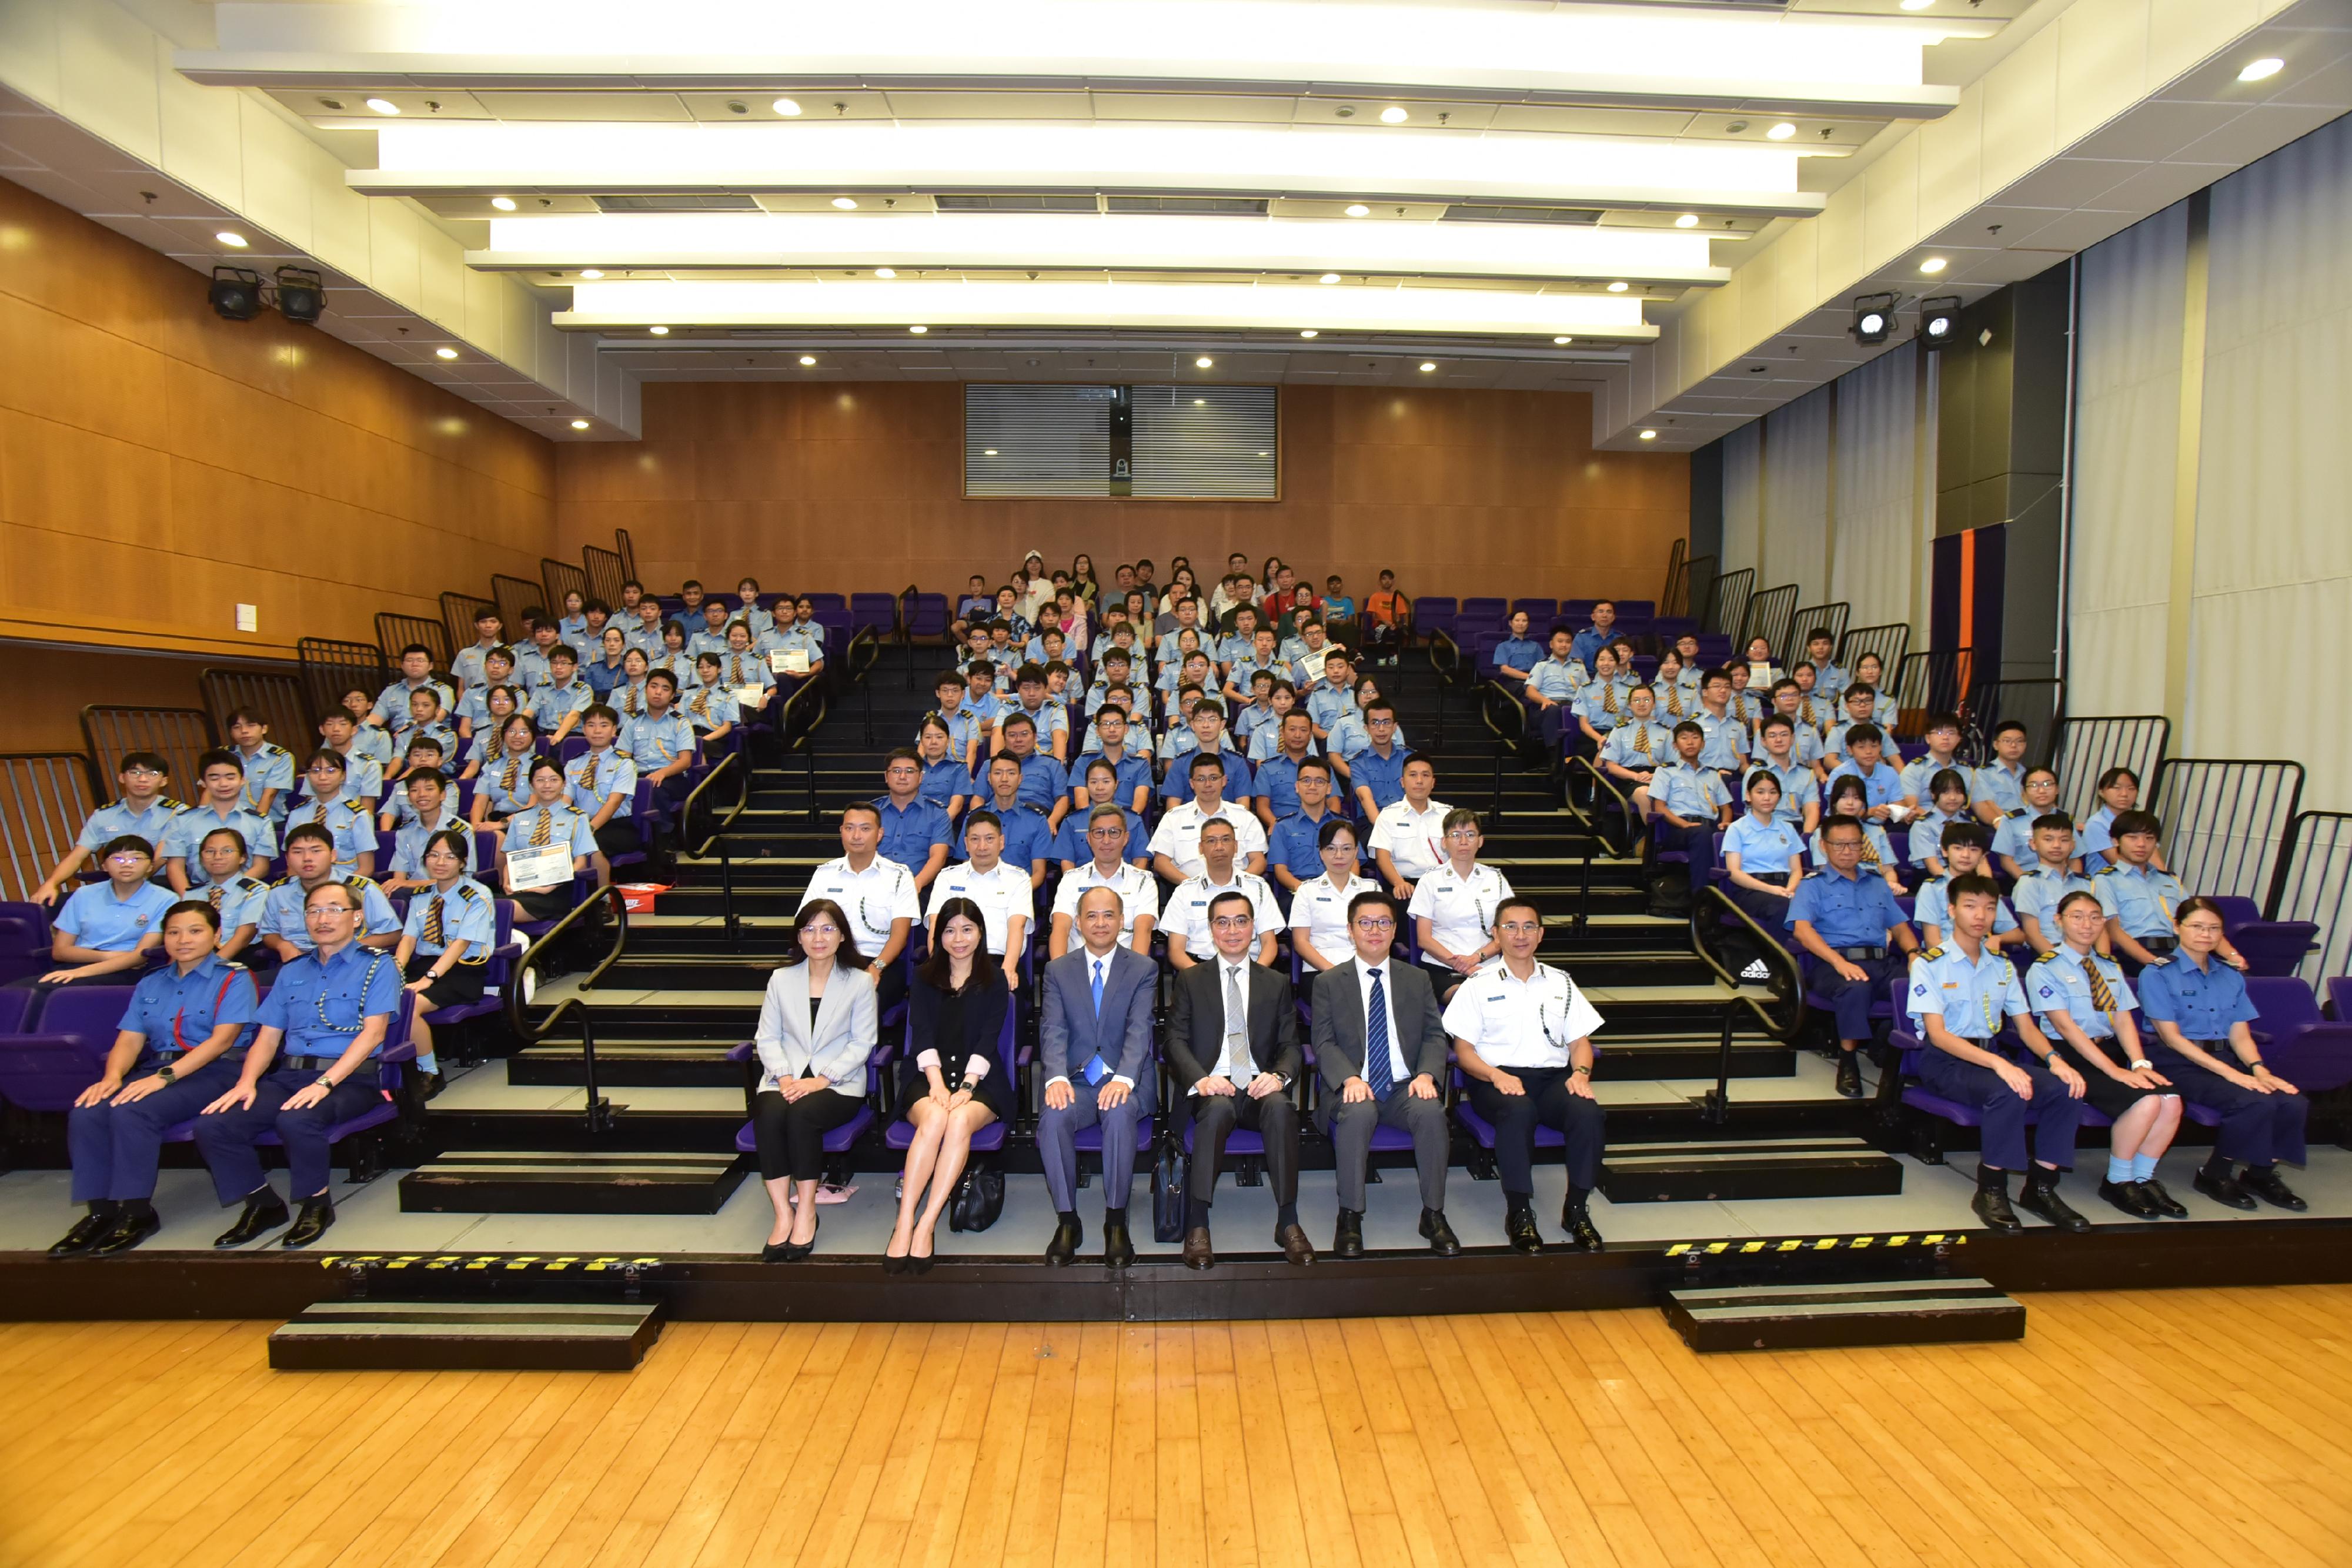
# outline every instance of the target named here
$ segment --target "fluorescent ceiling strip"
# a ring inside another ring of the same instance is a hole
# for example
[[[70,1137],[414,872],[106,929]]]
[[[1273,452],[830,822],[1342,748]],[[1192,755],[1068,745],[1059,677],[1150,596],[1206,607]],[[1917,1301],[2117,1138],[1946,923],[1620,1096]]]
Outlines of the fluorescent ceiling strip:
[[[838,122],[719,125],[472,121],[377,124],[378,168],[346,175],[353,188],[378,194],[705,190],[831,192],[1076,191],[1155,192],[1418,201],[1461,199],[1813,213],[1825,198],[1798,192],[1800,155],[1783,146],[1526,133],[1111,122]]]
[[[1729,272],[1708,265],[1709,241],[1697,232],[1522,224],[1486,225],[1181,215],[971,213],[893,215],[734,214],[562,215],[492,219],[490,249],[467,254],[469,266],[504,269],[761,267],[987,269],[1024,268],[1326,273],[1721,284]]]
[[[1651,340],[1657,329],[1643,323],[1639,298],[1575,292],[1514,292],[1444,287],[1398,288],[1103,282],[609,281],[575,285],[573,308],[554,318],[564,328],[621,329],[660,324],[674,327],[980,327],[1359,331],[1406,334],[1594,336],[1624,340]]]
[[[482,71],[581,90],[583,76],[616,75],[656,85],[768,78],[829,81],[884,75],[908,84],[982,80],[1249,84],[1269,87],[1628,93],[1667,97],[1958,102],[1955,89],[1923,87],[1922,49],[1948,37],[1984,35],[1989,27],[1928,18],[1796,17],[1622,5],[1371,4],[1343,0],[908,0],[888,5],[839,5],[836,0],[572,0],[551,16],[543,0],[436,0],[398,5],[216,4],[215,51],[183,54],[179,68],[205,80],[241,69],[306,80],[384,70],[447,87]]]

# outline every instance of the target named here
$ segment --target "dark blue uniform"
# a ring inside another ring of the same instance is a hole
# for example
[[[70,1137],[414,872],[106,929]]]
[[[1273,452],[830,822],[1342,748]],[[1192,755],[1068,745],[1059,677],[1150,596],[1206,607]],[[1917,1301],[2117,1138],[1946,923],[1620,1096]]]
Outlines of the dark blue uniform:
[[[2185,1101],[2205,1106],[2221,1114],[2215,1147],[2220,1157],[2264,1167],[2279,1160],[2304,1163],[2308,1103],[2303,1095],[2246,1089],[2189,1061],[2152,1030],[2144,1046],[2148,1058]],[[2141,1009],[2151,1022],[2172,1022],[2184,1037],[2223,1061],[2241,1062],[2230,1038],[2232,1024],[2257,1019],[2241,973],[2216,958],[2200,967],[2183,952],[2166,963],[2142,968],[2137,982]]]
[[[209,954],[184,977],[173,964],[142,977],[118,1028],[143,1037],[147,1049],[125,1082],[175,1062],[223,1024],[244,1025],[228,1051],[142,1100],[119,1107],[104,1103],[69,1111],[67,1128],[72,1165],[72,1197],[74,1202],[146,1200],[153,1196],[163,1135],[175,1124],[197,1115],[205,1106],[235,1086],[241,1064],[240,1050],[251,1041],[257,1004],[257,981],[243,966]]]
[[[1832,1006],[1840,1040],[1864,1040],[1871,1037],[1869,1011],[1874,998],[1885,993],[1889,980],[1903,973],[1900,956],[1888,951],[1888,931],[1906,921],[1882,877],[1859,871],[1850,878],[1825,865],[1804,875],[1789,903],[1784,923],[1791,932],[1800,920],[1810,922],[1825,943],[1864,972],[1863,980],[1847,980],[1827,965],[1816,964],[1810,978],[1811,988]]]
[[[1267,836],[1269,865],[1285,865],[1304,883],[1326,873],[1319,857],[1319,835],[1324,823],[1332,820],[1349,820],[1335,800],[1328,806],[1322,817],[1310,818],[1295,809],[1291,814],[1280,818]]]
[[[932,848],[948,845],[952,829],[944,806],[919,795],[914,804],[902,811],[886,793],[872,801],[880,817],[879,854],[919,873],[927,863]]]

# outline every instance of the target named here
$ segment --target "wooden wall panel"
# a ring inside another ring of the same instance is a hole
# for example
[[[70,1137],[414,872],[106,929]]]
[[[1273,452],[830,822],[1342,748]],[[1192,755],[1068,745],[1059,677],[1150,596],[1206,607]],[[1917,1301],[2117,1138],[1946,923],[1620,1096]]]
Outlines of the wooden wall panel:
[[[370,640],[378,610],[437,616],[436,594],[448,588],[479,591],[499,570],[532,577],[554,541],[554,445],[318,329],[290,326],[273,312],[242,324],[212,314],[201,275],[9,183],[0,184],[0,633],[71,642],[100,623],[154,647],[254,654],[284,653],[303,634]],[[236,632],[236,603],[258,605],[261,632]]]
[[[999,579],[1032,547],[1057,566],[1087,549],[1105,576],[1118,561],[1147,554],[1163,568],[1173,553],[1220,565],[1229,549],[1280,555],[1318,577],[1337,570],[1360,597],[1382,565],[1395,569],[1407,592],[1655,596],[1670,545],[1687,529],[1687,464],[1681,455],[1593,452],[1584,394],[1287,387],[1282,392],[1284,499],[1257,505],[1129,501],[967,501],[961,497],[961,388],[953,384],[684,382],[646,386],[642,443],[564,445],[558,450],[557,528],[567,553],[628,528],[646,581],[666,589],[688,574],[729,584],[747,571],[771,589],[815,586],[847,591],[956,590],[973,570]]]

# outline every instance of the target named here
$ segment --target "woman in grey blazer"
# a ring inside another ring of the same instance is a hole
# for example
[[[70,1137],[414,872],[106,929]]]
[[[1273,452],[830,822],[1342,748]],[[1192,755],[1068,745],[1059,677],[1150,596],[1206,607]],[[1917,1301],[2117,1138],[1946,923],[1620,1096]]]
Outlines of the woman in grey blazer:
[[[754,1043],[764,1071],[753,1102],[753,1126],[761,1174],[776,1215],[762,1261],[798,1261],[812,1253],[818,1224],[815,1199],[825,1134],[856,1115],[866,1092],[866,1064],[878,1033],[876,988],[845,912],[830,899],[814,899],[801,908],[793,927],[798,960],[777,968],[767,986]]]

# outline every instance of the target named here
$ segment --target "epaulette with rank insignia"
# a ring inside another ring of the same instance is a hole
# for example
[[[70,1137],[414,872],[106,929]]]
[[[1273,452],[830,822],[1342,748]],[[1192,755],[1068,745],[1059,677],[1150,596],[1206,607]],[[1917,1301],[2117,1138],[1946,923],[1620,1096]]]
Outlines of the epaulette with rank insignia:
[[[480,895],[469,883],[460,883],[457,889],[460,898],[467,903],[479,902]]]
[[[2006,816],[2012,819],[2024,817],[2028,814],[2025,808],[2020,807],[2007,811]]]
[[[2093,874],[2099,876],[2113,874],[2121,870],[2120,862],[2110,862]]]
[[[2050,963],[2057,959],[2060,956],[2059,952],[2055,949],[2041,953],[2034,962],[2038,964],[2043,964]]]
[[[290,873],[268,884],[273,889],[283,886],[298,882],[297,877]]]
[[[374,885],[372,880],[366,876],[355,873],[344,879],[344,885],[364,890]]]
[[[1929,961],[1939,959],[1943,955],[1945,950],[1939,946],[1921,951],[1917,956],[1922,959]]]

